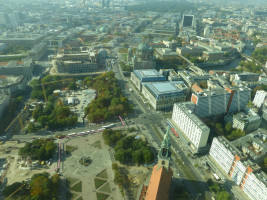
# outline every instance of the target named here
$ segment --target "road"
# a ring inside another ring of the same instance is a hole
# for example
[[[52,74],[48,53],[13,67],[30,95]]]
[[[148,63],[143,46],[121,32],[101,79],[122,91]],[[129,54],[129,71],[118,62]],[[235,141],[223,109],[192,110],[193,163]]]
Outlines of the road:
[[[156,133],[155,129],[156,130],[165,125],[161,123],[165,118],[163,114],[154,110],[151,110],[144,102],[145,100],[140,98],[137,94],[139,93],[123,75],[121,69],[116,61],[112,66],[118,80],[122,89],[129,100],[134,106],[135,113],[130,116],[130,120],[137,124],[142,124],[142,126],[146,128],[147,132],[149,133],[149,137],[152,138],[152,142],[155,143],[157,147],[160,147],[163,136]],[[199,194],[205,191],[209,191],[208,187],[205,181],[201,178],[188,158],[183,152],[183,151],[176,142],[172,139],[172,147],[182,153],[178,154],[174,151],[172,156],[173,160],[171,164],[174,171],[174,177],[180,178],[188,190],[192,199],[203,199],[204,195],[200,196]],[[132,92],[128,89],[131,88]],[[178,162],[173,161],[177,160]]]

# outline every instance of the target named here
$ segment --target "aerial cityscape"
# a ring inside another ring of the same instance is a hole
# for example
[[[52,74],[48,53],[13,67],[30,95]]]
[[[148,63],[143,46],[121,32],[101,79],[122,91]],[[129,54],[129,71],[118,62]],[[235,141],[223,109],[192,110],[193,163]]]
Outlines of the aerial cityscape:
[[[0,0],[0,200],[267,200],[267,0],[262,0],[51,0]]]

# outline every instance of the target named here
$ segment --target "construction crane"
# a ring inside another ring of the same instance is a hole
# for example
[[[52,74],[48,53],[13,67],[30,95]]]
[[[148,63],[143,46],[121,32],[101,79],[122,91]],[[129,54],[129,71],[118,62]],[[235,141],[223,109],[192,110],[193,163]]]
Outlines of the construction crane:
[[[60,82],[67,81],[65,82],[70,81],[74,81],[74,79],[72,78],[67,78],[69,79],[65,79],[54,81],[44,83],[32,85],[32,87],[39,86],[41,85],[42,87],[43,92],[45,101],[47,102],[48,98],[47,100],[47,96],[45,90],[45,86],[44,85],[55,83]]]
[[[10,195],[5,199],[7,200],[11,198],[11,197],[21,189],[27,185],[26,183],[21,186]]]
[[[83,44],[84,44],[84,40],[83,39],[79,37],[80,38],[76,38],[79,39],[82,43]]]
[[[5,132],[7,132],[11,126],[15,123],[16,120],[19,120],[19,122],[22,130],[23,128],[23,123],[21,117],[20,117],[22,114],[27,108],[26,105],[24,108],[17,116],[9,125],[5,130]]]
[[[4,153],[5,153],[5,148],[4,150],[3,145],[1,141],[0,142],[1,151]]]

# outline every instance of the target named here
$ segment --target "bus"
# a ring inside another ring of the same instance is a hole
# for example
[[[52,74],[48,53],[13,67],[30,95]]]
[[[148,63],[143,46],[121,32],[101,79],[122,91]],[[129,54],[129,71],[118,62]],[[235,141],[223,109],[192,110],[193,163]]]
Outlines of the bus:
[[[75,133],[72,133],[68,134],[68,136],[71,136],[77,134]]]

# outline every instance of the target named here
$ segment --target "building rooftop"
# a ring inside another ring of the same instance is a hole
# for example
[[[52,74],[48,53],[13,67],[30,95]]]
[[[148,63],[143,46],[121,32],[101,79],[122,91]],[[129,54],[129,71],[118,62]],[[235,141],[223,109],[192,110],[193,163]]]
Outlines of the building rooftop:
[[[133,72],[143,83],[143,81],[147,82],[152,81],[165,81],[166,79],[165,77],[156,70],[154,69],[149,69],[145,70],[134,70]]]
[[[0,104],[2,104],[6,99],[7,98],[10,96],[4,94],[0,94]]]
[[[2,86],[3,87],[6,87],[14,84],[19,83],[23,80],[24,76],[23,75],[19,76],[15,76],[9,75],[10,76],[2,75],[0,77],[0,90]]]
[[[0,67],[12,68],[13,67],[27,67],[31,66],[32,62],[32,59],[28,58],[26,59],[21,60],[23,61],[17,61],[13,60],[8,62],[0,62]]]
[[[194,123],[198,125],[198,127],[202,129],[202,130],[209,129],[209,127],[196,116],[193,112],[194,104],[191,102],[187,102],[185,103],[176,103],[177,106],[191,119]]]
[[[158,164],[154,166],[153,169],[149,183],[146,195],[146,200],[167,199],[169,199],[169,195],[171,183],[172,175],[172,170],[170,167],[167,173],[167,170],[163,167],[162,167],[158,169]]]
[[[267,131],[266,131],[262,129],[258,129],[258,130],[251,133],[232,142],[233,145],[242,151],[246,154],[255,162],[261,161],[266,155],[267,153],[267,144],[266,146],[267,140]]]
[[[234,155],[237,155],[241,158],[239,159],[243,159],[247,157],[233,144],[223,136],[218,136],[217,138],[220,142],[222,144]]]
[[[234,118],[238,120],[238,121],[247,122],[251,122],[256,120],[260,120],[260,118],[253,110],[249,109],[245,109],[244,112],[240,112],[234,115]]]
[[[163,96],[165,97],[163,98],[174,96],[178,96],[183,94],[180,89],[177,88],[174,83],[168,82],[152,82],[150,83],[144,83],[144,87],[146,87],[152,94],[155,98],[159,99]]]

